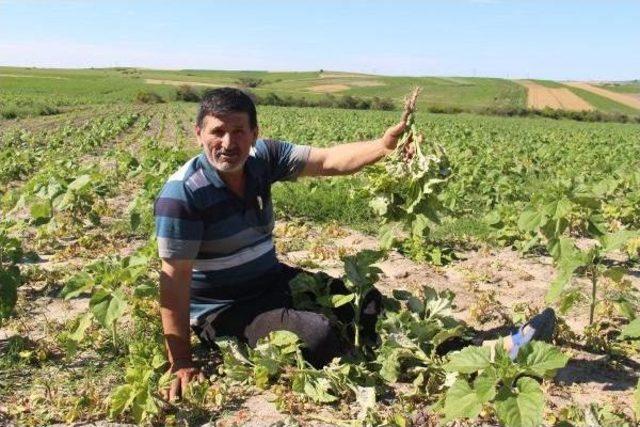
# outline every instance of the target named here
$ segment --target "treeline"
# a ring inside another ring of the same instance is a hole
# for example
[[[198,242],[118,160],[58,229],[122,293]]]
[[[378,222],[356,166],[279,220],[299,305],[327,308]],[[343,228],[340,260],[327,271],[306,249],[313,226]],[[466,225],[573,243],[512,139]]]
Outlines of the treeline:
[[[541,117],[555,119],[566,119],[585,122],[603,122],[626,123],[640,123],[640,115],[632,116],[621,113],[608,113],[600,111],[574,111],[560,110],[548,108],[540,109],[514,108],[501,108],[489,107],[470,109],[466,110],[455,107],[429,107],[428,110],[433,113],[443,113],[447,114],[466,113],[471,113],[483,115],[510,117]]]
[[[450,114],[469,113],[483,115],[510,117],[541,117],[555,119],[565,119],[588,122],[640,123],[640,115],[632,116],[621,113],[609,113],[598,111],[567,111],[548,108],[542,109],[535,109],[504,107],[494,107],[464,108],[452,106],[429,106],[426,111],[437,114]],[[390,98],[365,98],[348,95],[336,96],[329,94],[317,99],[308,99],[303,97],[281,96],[272,92],[262,96],[245,89],[257,105],[263,105],[293,107],[316,107],[367,110],[382,110],[387,111],[400,109]],[[196,89],[188,85],[182,85],[177,88],[174,100],[190,102],[199,102],[203,92],[207,89]],[[140,91],[136,97],[137,102],[148,103],[165,102],[162,98],[154,92],[146,91]]]
[[[298,107],[313,107],[336,108],[366,110],[383,110],[387,111],[394,110],[396,107],[392,100],[388,98],[372,97],[374,98],[362,98],[349,95],[345,95],[338,97],[327,93],[323,98],[315,99],[309,99],[302,97],[298,98],[290,96],[281,96],[275,93],[271,92],[264,95],[260,95],[245,89],[244,91],[252,98],[257,105],[283,106]],[[177,88],[176,95],[176,100],[191,102],[199,102],[204,89],[199,91],[188,85],[182,85]]]

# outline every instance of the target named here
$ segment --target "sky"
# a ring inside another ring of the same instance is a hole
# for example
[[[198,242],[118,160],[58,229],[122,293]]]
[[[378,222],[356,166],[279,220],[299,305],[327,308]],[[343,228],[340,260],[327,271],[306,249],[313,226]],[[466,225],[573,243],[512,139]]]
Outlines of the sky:
[[[0,65],[78,68],[124,66],[170,69],[202,69],[292,71],[327,70],[414,76],[474,76],[568,80],[627,80],[640,78],[640,1],[539,0],[535,1],[479,0],[420,1],[402,0],[285,0],[171,1],[156,0],[100,1],[64,0],[58,1],[0,0]]]

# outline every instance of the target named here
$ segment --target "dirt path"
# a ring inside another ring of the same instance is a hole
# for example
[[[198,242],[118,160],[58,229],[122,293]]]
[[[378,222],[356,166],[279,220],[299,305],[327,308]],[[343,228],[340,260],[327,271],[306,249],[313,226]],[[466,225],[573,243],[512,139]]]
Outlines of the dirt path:
[[[564,83],[570,86],[582,89],[607,98],[630,107],[640,110],[640,96],[631,94],[627,94],[619,93],[607,90],[587,83],[579,82],[568,82]]]
[[[515,81],[527,88],[527,108],[542,109],[547,108],[576,111],[590,111],[595,109],[590,104],[566,88],[551,88],[526,80]]]

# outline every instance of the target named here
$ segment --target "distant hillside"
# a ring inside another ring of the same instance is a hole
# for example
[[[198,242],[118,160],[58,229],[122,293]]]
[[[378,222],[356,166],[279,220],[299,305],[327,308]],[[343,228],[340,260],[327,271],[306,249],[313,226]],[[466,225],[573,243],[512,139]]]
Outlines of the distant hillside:
[[[66,97],[95,97],[95,103],[120,97],[125,100],[143,88],[158,91],[161,96],[175,92],[175,87],[184,84],[199,88],[207,86],[237,86],[246,88],[261,96],[272,92],[278,95],[312,100],[324,98],[328,95],[339,97],[346,95],[365,98],[389,98],[400,107],[403,98],[414,86],[419,85],[423,88],[422,105],[433,108],[468,110],[489,108],[500,109],[524,108],[526,96],[525,89],[509,80],[488,78],[428,77],[395,77],[328,71],[308,72],[225,71],[185,70],[176,71],[127,68],[97,69],[53,69],[0,67],[0,89],[3,94],[14,93],[30,94],[54,92]]]
[[[186,84],[194,94],[193,100],[207,87],[234,86],[253,92],[262,104],[279,105],[324,106],[344,108],[401,109],[404,97],[416,86],[422,86],[423,94],[419,100],[419,107],[435,112],[468,112],[486,114],[519,115],[535,113],[555,117],[563,116],[584,120],[602,120],[601,114],[637,116],[640,110],[634,104],[640,101],[640,84],[636,82],[622,82],[588,85],[539,80],[516,81],[493,78],[459,77],[397,77],[321,70],[314,72],[224,71],[208,70],[158,70],[122,67],[101,69],[60,69],[0,67],[0,116],[7,118],[52,114],[81,105],[136,101],[144,103],[175,100],[177,90]],[[575,115],[587,111],[590,115]]]

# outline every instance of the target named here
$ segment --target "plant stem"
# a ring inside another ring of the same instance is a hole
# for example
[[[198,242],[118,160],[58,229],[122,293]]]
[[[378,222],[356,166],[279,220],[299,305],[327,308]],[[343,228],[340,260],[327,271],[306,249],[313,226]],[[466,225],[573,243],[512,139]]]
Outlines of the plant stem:
[[[589,325],[593,324],[594,319],[594,315],[596,303],[597,278],[597,268],[594,266],[591,270],[591,281],[592,285],[591,300],[590,310]]]
[[[117,346],[116,333],[116,322],[113,322],[112,327],[112,339],[113,343],[114,351],[118,352]]]
[[[356,296],[354,303],[354,345],[358,350],[360,347],[360,316],[361,304],[360,300],[361,296],[361,292],[359,291]]]

